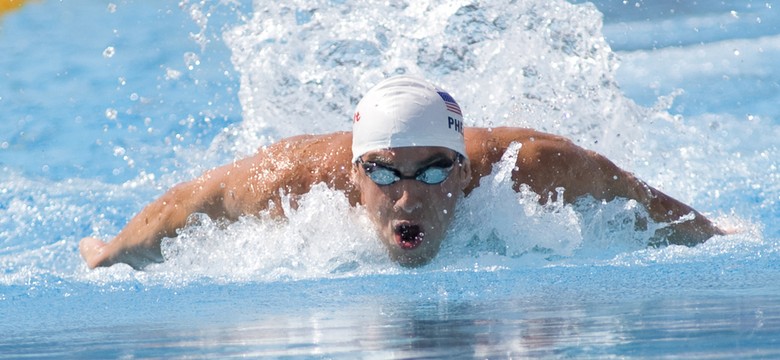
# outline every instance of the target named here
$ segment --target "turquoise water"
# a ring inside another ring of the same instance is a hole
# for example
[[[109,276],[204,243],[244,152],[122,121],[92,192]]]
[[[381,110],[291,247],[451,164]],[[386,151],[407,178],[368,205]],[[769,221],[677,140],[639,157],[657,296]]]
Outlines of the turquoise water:
[[[582,4],[553,1],[497,2],[389,2],[379,5],[359,1],[150,3],[146,2],[58,2],[36,1],[0,18],[0,325],[0,357],[73,358],[161,357],[468,358],[566,357],[589,358],[771,358],[780,356],[780,178],[778,164],[780,74],[775,65],[780,53],[780,13],[771,1],[689,5],[670,1]],[[737,234],[715,238],[697,247],[644,248],[649,235],[632,230],[638,209],[630,202],[537,205],[532,194],[514,195],[497,170],[460,208],[444,249],[434,263],[419,269],[402,269],[388,260],[360,209],[351,209],[342,196],[323,187],[315,189],[284,222],[251,217],[227,226],[201,218],[163,246],[167,261],[140,273],[121,265],[89,272],[78,257],[78,239],[92,235],[110,239],[140,208],[171,186],[287,135],[348,129],[351,110],[362,93],[385,74],[419,72],[451,91],[465,110],[468,124],[528,126],[570,137],[583,147],[599,151],[655,186],[706,213],[719,225],[739,230]]]

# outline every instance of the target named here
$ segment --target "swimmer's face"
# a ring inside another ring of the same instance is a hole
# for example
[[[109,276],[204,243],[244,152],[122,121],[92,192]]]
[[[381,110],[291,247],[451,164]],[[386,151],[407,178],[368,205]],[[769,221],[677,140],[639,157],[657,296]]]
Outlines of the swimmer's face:
[[[470,179],[470,168],[468,161],[449,149],[441,147],[405,147],[367,152],[353,168],[353,180],[361,195],[361,202],[365,207],[392,259],[405,266],[418,266],[429,262],[437,253],[453,218],[455,207]],[[436,184],[425,183],[442,181]]]

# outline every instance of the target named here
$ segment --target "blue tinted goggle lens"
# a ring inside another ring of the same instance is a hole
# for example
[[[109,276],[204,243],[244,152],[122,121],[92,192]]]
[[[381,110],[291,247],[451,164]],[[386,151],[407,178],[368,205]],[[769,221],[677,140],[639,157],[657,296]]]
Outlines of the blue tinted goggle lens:
[[[390,185],[402,179],[414,179],[422,182],[426,184],[433,185],[441,183],[447,179],[450,173],[455,161],[451,161],[447,164],[435,163],[419,170],[412,176],[407,176],[402,174],[396,169],[392,168],[372,162],[363,162],[361,158],[358,160],[368,177],[375,183],[379,185]]]

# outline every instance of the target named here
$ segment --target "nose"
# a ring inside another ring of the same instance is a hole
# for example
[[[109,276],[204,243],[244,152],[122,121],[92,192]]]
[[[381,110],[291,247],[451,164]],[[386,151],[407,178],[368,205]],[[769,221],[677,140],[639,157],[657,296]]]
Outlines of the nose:
[[[399,189],[400,195],[396,201],[394,208],[398,211],[402,211],[407,213],[411,213],[415,210],[422,207],[422,200],[418,194],[414,190],[409,188],[409,186],[404,185]]]

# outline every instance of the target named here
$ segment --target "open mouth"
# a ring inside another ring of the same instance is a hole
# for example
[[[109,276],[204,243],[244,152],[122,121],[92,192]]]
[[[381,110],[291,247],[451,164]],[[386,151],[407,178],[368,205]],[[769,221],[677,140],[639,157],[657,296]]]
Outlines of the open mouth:
[[[399,244],[402,249],[409,250],[413,249],[419,246],[422,242],[424,238],[425,234],[419,225],[407,224],[400,224],[395,226],[394,230],[396,242]]]

